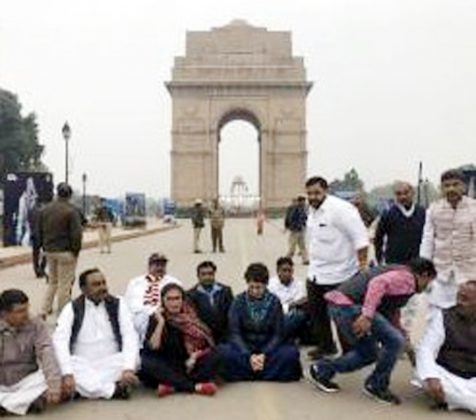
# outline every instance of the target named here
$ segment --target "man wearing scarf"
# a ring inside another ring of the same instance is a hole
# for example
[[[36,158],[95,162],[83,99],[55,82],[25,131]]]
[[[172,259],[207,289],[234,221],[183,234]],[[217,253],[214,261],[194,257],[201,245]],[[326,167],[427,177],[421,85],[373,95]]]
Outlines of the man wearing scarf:
[[[136,277],[129,282],[124,298],[133,316],[134,326],[139,335],[140,342],[142,343],[147,329],[150,315],[153,314],[160,305],[160,295],[161,289],[170,283],[181,284],[181,282],[167,273],[167,267],[168,261],[167,257],[163,254],[156,252],[151,254],[148,260],[148,270],[147,274]]]

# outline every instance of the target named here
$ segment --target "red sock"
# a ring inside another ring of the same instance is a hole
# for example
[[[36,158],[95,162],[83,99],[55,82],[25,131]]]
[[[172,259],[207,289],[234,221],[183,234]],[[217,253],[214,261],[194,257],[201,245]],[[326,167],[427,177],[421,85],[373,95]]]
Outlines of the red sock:
[[[215,395],[218,389],[215,383],[211,382],[207,382],[205,383],[198,383],[196,387],[196,393],[201,394],[199,395],[211,396]]]
[[[157,394],[159,398],[165,397],[174,393],[175,391],[176,390],[172,387],[168,385],[163,384],[159,384],[157,388]]]

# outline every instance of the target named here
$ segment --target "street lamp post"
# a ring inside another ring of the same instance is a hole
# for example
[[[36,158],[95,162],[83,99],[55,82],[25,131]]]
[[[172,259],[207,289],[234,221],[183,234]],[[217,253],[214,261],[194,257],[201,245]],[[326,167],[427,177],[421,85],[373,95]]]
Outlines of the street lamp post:
[[[85,217],[86,215],[86,190],[87,178],[87,174],[85,173],[84,172],[82,176],[83,190],[83,213]]]
[[[63,137],[65,141],[65,183],[68,184],[69,178],[69,140],[71,136],[71,129],[67,121],[63,126],[62,131]]]

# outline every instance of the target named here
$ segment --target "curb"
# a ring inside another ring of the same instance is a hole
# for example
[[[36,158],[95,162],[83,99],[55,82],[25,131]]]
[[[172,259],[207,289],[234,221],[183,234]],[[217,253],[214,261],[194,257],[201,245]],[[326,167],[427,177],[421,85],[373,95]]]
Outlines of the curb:
[[[173,225],[171,226],[163,226],[147,230],[142,231],[138,231],[127,233],[122,233],[112,237],[111,240],[112,243],[118,242],[122,242],[128,240],[168,231],[170,230],[177,229],[181,225]],[[8,257],[4,259],[0,259],[0,270],[6,269],[14,266],[19,265],[27,264],[32,262],[32,256],[31,252],[26,252],[19,255]],[[90,240],[82,244],[82,250],[94,248],[98,246],[99,242],[96,238],[95,240]]]

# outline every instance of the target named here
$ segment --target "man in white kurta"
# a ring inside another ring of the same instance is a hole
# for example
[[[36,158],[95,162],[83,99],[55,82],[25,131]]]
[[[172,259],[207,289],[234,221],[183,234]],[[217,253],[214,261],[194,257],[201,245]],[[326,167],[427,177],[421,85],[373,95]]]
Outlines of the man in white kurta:
[[[416,385],[423,387],[427,394],[436,402],[438,407],[446,407],[451,410],[462,409],[476,413],[476,280],[460,286],[457,296],[457,305],[450,309],[444,310],[435,310],[417,351],[416,366]]]
[[[135,373],[138,361],[139,344],[137,334],[134,328],[131,315],[124,301],[108,294],[105,277],[98,269],[85,271],[81,276],[79,282],[83,295],[66,306],[58,319],[57,327],[53,339],[61,369],[66,393],[72,396],[76,391],[80,396],[91,399],[129,398],[130,386],[138,382]],[[78,325],[78,318],[83,320]]]
[[[175,278],[166,273],[168,259],[165,255],[158,253],[154,253],[149,257],[148,264],[148,273],[130,280],[124,298],[133,317],[134,326],[138,334],[141,344],[144,339],[150,317],[156,310],[160,303],[160,292],[164,286],[171,283],[175,283],[182,286],[181,282]]]
[[[433,261],[438,273],[438,278],[432,284],[429,298],[429,302],[433,308],[448,308],[455,305],[458,286],[467,281],[476,278],[476,200],[464,195],[465,187],[463,174],[457,170],[448,170],[441,177],[441,188],[444,197],[431,205],[427,213],[420,251],[420,255]]]

